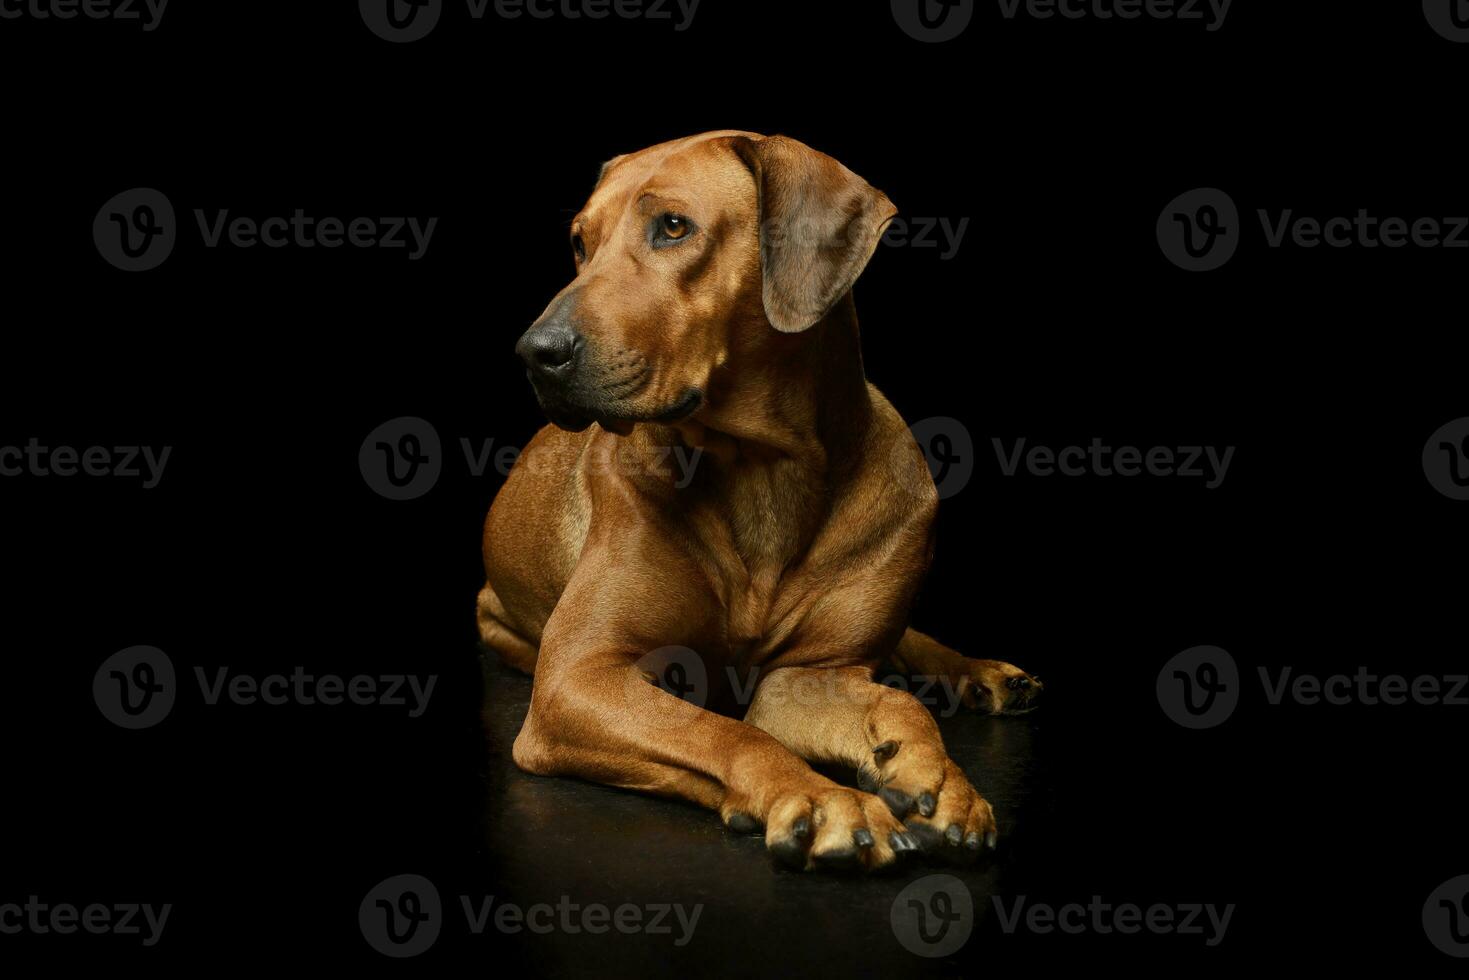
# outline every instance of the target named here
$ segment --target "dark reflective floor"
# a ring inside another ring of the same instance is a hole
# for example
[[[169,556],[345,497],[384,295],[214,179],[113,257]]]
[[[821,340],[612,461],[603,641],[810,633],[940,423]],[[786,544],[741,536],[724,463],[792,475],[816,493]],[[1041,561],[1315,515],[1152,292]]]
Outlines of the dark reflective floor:
[[[916,863],[888,877],[843,877],[795,873],[773,867],[761,839],[728,834],[715,815],[691,806],[569,780],[532,777],[515,770],[509,750],[526,711],[532,681],[490,660],[485,663],[478,852],[464,887],[515,902],[704,905],[690,941],[675,946],[680,934],[609,936],[566,932],[468,937],[454,952],[481,963],[492,939],[505,963],[554,975],[971,975],[1106,968],[1146,975],[1231,976],[1283,951],[1323,969],[1375,962],[1438,962],[1419,921],[1425,895],[1463,867],[1462,814],[1447,747],[1463,745],[1462,709],[1272,706],[1255,676],[1270,660],[1246,660],[1240,705],[1227,723],[1206,731],[1185,731],[1160,711],[1154,685],[1167,648],[1140,638],[1120,657],[1083,645],[1053,644],[1013,658],[1047,679],[1046,701],[1026,717],[993,718],[934,710],[950,753],[995,808],[1002,834],[997,855],[969,870]],[[952,955],[916,956],[892,927],[893,903],[910,884],[932,874],[955,874],[973,906],[973,931]],[[1073,932],[1013,925],[1017,906],[1059,908],[1093,904],[1233,909],[1225,935],[1149,928],[1127,935],[1091,920]],[[1393,626],[1361,617],[1351,625],[1362,648],[1391,649]],[[1340,657],[1309,659],[1311,646],[1281,637],[1306,672],[1339,670]],[[1398,669],[1463,673],[1453,662],[1419,658]],[[1024,636],[991,647],[1021,650]]]
[[[522,936],[525,957],[535,968],[558,976],[600,972],[638,976],[686,971],[731,976],[761,971],[829,974],[846,970],[883,975],[933,971],[951,974],[972,960],[973,950],[938,959],[919,958],[901,945],[890,922],[894,900],[912,881],[936,873],[956,874],[968,889],[980,920],[991,914],[989,897],[1025,858],[1027,814],[1048,805],[1043,769],[1036,764],[1036,732],[1044,714],[998,720],[965,713],[939,719],[948,749],[995,808],[1005,839],[995,857],[965,870],[916,860],[891,875],[857,877],[794,873],[774,867],[761,838],[731,835],[713,813],[687,805],[577,781],[530,776],[513,768],[508,751],[527,710],[532,681],[490,660],[486,665],[485,714],[489,761],[485,832],[497,892],[522,905],[570,900],[579,903],[704,906],[690,938],[670,911],[671,935],[631,935],[612,942],[600,935],[557,933],[548,937]]]

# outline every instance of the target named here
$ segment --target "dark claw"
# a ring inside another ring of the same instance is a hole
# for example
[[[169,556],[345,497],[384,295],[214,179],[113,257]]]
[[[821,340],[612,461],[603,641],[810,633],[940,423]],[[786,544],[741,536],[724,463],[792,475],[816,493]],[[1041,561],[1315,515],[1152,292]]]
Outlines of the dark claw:
[[[890,844],[895,852],[900,854],[918,850],[918,845],[909,834],[900,832],[892,832],[890,835]]]
[[[964,844],[965,848],[973,852],[977,852],[981,849],[982,840],[979,832],[970,832],[964,839]]]
[[[803,816],[794,821],[792,828],[792,833],[795,838],[804,840],[811,836],[811,827],[809,817]]]
[[[760,824],[751,815],[734,810],[729,816],[727,823],[728,828],[735,833],[744,834],[750,834],[758,831]]]
[[[859,828],[853,832],[853,842],[857,847],[865,849],[874,846],[874,838],[871,832],[866,828]]]
[[[900,790],[885,786],[878,794],[895,816],[902,818],[912,809],[913,801],[910,795]]]
[[[934,797],[931,793],[925,792],[918,797],[917,803],[919,812],[922,816],[927,817],[932,816],[936,808],[936,801]]]
[[[963,837],[963,831],[959,824],[951,824],[945,833],[945,839],[948,844],[952,846],[959,846]]]
[[[899,749],[899,743],[893,740],[887,740],[873,748],[873,754],[879,762],[883,762],[893,757]]]
[[[806,847],[802,842],[793,837],[771,843],[769,849],[772,855],[781,863],[788,867],[798,870],[804,870],[806,862]]]

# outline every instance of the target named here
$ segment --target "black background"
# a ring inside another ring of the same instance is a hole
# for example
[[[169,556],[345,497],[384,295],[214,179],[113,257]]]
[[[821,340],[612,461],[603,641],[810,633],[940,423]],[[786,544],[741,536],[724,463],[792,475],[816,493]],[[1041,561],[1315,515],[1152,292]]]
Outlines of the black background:
[[[903,960],[904,970],[978,971],[1102,961],[1210,968],[1272,957],[1315,966],[1385,962],[1446,971],[1418,921],[1427,893],[1469,866],[1462,826],[1463,707],[1267,707],[1253,670],[1463,673],[1464,507],[1431,489],[1419,463],[1426,437],[1465,410],[1461,250],[1266,249],[1254,210],[1438,218],[1468,213],[1459,148],[1468,49],[1430,31],[1417,4],[1236,3],[1217,33],[1197,23],[1005,20],[987,3],[958,41],[921,45],[897,28],[886,5],[705,0],[690,30],[650,22],[470,21],[457,3],[427,40],[392,46],[366,31],[353,4],[173,3],[156,32],[111,22],[0,20],[5,130],[3,444],[173,446],[158,489],[110,479],[0,479],[0,544],[6,557],[4,869],[0,900],[174,902],[173,920],[154,950],[118,937],[0,936],[0,961],[30,955],[187,964],[383,967],[356,929],[356,902],[381,878],[410,870],[471,894],[491,893],[520,839],[585,853],[587,872],[616,883],[624,842],[581,835],[571,814],[505,827],[484,815],[508,768],[508,745],[482,738],[473,598],[480,584],[479,527],[501,478],[467,471],[458,440],[520,446],[542,422],[511,346],[572,273],[565,231],[606,157],[715,127],[786,133],[831,154],[888,193],[904,215],[971,219],[959,252],[883,246],[856,289],[869,375],[907,418],[958,417],[975,439],[976,477],[941,509],[938,553],[913,622],[970,654],[1012,660],[1046,677],[1053,697],[1023,728],[1036,754],[1002,891],[1038,899],[1238,903],[1228,939],[1216,950],[1182,937],[1002,936],[989,920],[949,963]],[[208,708],[187,697],[157,729],[124,733],[101,718],[88,691],[103,658],[135,643],[162,647],[181,669],[438,674],[438,689],[424,718],[360,707]],[[438,216],[426,258],[375,250],[205,249],[191,221],[194,207],[247,215]],[[1227,480],[1002,477],[989,440],[1237,448]],[[1222,728],[1189,733],[1159,711],[1153,679],[1171,655],[1204,642],[1228,648],[1246,673],[1246,703]],[[1226,189],[1244,215],[1245,242],[1223,270],[1189,275],[1161,256],[1153,223],[1172,197],[1200,185]],[[137,185],[166,192],[183,220],[178,248],[158,270],[125,275],[100,259],[89,229],[103,201]],[[840,967],[844,920],[824,911],[764,937],[749,921],[707,924],[719,964],[683,952],[668,968],[780,971],[784,959]],[[411,414],[434,424],[448,453],[438,486],[415,502],[385,501],[362,481],[358,445],[381,422]],[[431,968],[578,970],[534,944],[455,936],[425,956]],[[659,803],[669,813],[722,847],[714,817]]]

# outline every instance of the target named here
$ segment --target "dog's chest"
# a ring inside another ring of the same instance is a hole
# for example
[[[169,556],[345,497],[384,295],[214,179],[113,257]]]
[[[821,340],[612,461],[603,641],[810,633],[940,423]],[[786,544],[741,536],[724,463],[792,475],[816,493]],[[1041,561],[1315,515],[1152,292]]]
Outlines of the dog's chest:
[[[728,639],[736,660],[761,649],[778,629],[793,601],[789,572],[800,564],[821,521],[820,496],[794,483],[783,467],[764,467],[740,473],[723,486],[705,515],[706,541],[715,563],[725,603]]]

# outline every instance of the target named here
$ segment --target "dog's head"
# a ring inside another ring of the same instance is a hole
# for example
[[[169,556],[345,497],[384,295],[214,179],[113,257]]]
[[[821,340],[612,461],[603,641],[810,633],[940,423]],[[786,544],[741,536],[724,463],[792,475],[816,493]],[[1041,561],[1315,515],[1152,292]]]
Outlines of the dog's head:
[[[735,353],[759,348],[767,336],[804,331],[818,323],[849,290],[869,260],[895,210],[885,196],[835,160],[793,139],[723,131],[676,141],[617,158],[605,164],[593,195],[570,226],[576,276],[516,344],[543,409],[554,424],[577,432],[594,422],[624,434],[638,421],[674,422],[697,413],[707,400],[711,375]]]

